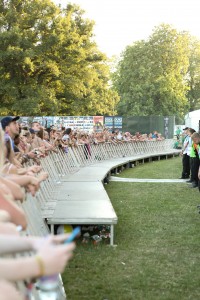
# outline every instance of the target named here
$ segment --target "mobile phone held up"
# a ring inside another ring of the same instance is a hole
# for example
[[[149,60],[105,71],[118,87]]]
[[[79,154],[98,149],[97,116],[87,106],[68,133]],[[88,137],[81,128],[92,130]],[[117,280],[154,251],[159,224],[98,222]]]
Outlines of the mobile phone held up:
[[[65,240],[64,244],[67,244],[71,242],[79,235],[80,235],[81,231],[81,229],[79,226],[75,228],[74,229],[67,239]]]

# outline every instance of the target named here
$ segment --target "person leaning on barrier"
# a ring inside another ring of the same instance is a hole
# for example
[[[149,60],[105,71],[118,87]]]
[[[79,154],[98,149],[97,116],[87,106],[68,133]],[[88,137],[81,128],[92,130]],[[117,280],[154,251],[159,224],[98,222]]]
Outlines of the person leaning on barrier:
[[[23,237],[18,236],[17,226],[19,226],[25,230],[27,225],[25,213],[16,204],[14,200],[19,200],[23,201],[23,192],[18,186],[18,184],[27,188],[27,190],[33,194],[38,190],[40,181],[33,176],[15,175],[0,175],[0,255],[17,252],[16,253],[24,251],[35,251],[35,254],[29,257],[11,258],[0,258],[0,285],[1,289],[0,294],[0,299],[22,300],[22,296],[18,292],[8,281],[26,280],[30,278],[37,278],[43,276],[56,274],[62,272],[66,264],[72,255],[72,252],[75,247],[74,243],[62,245],[67,236],[52,237],[51,236],[47,238]],[[2,167],[4,159],[3,143],[1,139],[0,148],[0,167]]]
[[[19,167],[20,166],[20,162],[16,159],[15,154],[15,153],[19,154],[19,150],[16,146],[14,142],[15,137],[18,135],[19,135],[20,129],[18,122],[17,122],[20,118],[19,116],[15,117],[13,117],[7,116],[9,117],[4,117],[1,121],[1,125],[6,134],[5,136],[6,144],[7,149],[10,148],[9,152],[10,150],[9,156],[12,157],[12,163],[17,166]]]
[[[78,137],[76,132],[72,131],[72,129],[71,128],[67,128],[63,134],[62,138],[62,142],[65,146],[70,147],[77,147],[79,142],[78,141]]]
[[[4,155],[6,158],[4,165],[1,171],[1,173],[7,175],[11,174],[26,175],[30,175],[34,176],[37,173],[41,171],[41,167],[36,165],[31,166],[26,168],[20,163],[17,165],[16,165],[14,160],[13,159],[13,152],[11,146],[10,138],[6,139],[5,138],[5,143],[6,147],[4,149]],[[40,182],[48,177],[45,171],[38,176],[38,179]],[[1,136],[0,138],[3,145],[3,132],[1,132],[0,135]],[[30,177],[29,180],[31,181]],[[33,179],[32,182],[34,181]]]
[[[20,161],[18,159],[18,154],[17,152],[17,156],[16,158],[15,153],[13,149],[13,142],[9,135],[6,132],[5,135],[2,135],[4,140],[4,144],[5,146],[3,150],[5,153],[5,155],[6,161],[4,162],[9,163],[9,162],[13,165],[17,167],[21,167],[22,165]]]
[[[42,127],[39,122],[33,122],[31,125],[31,131],[34,131],[35,133],[35,134],[32,139],[31,148],[33,150],[37,148],[41,149],[41,152],[43,148],[43,151],[45,147],[43,142],[41,138],[37,135],[38,131],[39,133]]]
[[[20,188],[23,187],[34,196],[39,187],[41,180],[45,180],[47,177],[47,173],[41,173],[38,178],[28,175],[12,175],[7,172],[3,175],[4,168],[3,170],[3,165],[5,160],[4,158],[6,154],[4,151],[4,145],[3,132],[4,131],[0,130],[0,164],[1,168],[0,173],[0,186],[1,196],[0,200],[1,208],[6,207],[10,210],[9,213],[13,212],[13,209],[17,214],[17,223],[21,217],[23,223],[23,227],[26,227],[26,221],[23,216],[24,216],[20,210],[19,207],[15,207],[14,200],[18,200],[23,201],[24,199],[24,191]],[[39,167],[35,166],[31,166],[29,171],[37,171]]]
[[[55,146],[51,142],[49,138],[49,134],[48,132],[44,130],[43,137],[43,141],[45,146],[47,150],[48,151],[52,151],[56,153],[58,153],[58,151]]]
[[[17,135],[14,140],[15,144],[20,152],[21,154],[22,155],[27,154],[31,151],[31,147],[30,143],[32,140],[30,132],[28,130],[24,130],[22,129],[19,136],[19,140],[18,138],[16,142],[16,139]]]
[[[4,169],[5,167],[4,173],[12,173],[12,170],[18,168],[16,169],[22,168],[22,163],[24,162],[20,159],[24,157],[23,155],[18,156],[19,152],[17,152],[17,156],[13,150],[12,143],[12,141],[9,135],[5,133],[5,136],[2,131],[1,136],[1,140],[5,139],[5,148],[3,149],[5,153],[5,162]],[[26,158],[32,156],[33,159],[35,156],[35,154],[30,152],[26,154]]]
[[[9,135],[12,141],[12,147],[14,147],[14,140],[15,136],[19,134],[19,124],[17,122],[20,118],[19,116],[12,118],[14,117],[7,116],[9,117],[4,117],[1,121],[1,125],[3,130]]]
[[[67,128],[63,134],[62,139],[62,141],[70,140],[73,133],[71,128]]]
[[[77,132],[73,132],[71,138],[71,146],[77,148],[78,147],[78,143]]]

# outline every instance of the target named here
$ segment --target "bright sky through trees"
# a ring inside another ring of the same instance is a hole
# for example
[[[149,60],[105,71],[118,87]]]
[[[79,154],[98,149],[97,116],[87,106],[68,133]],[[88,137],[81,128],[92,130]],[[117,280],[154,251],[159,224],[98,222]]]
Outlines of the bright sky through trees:
[[[200,10],[200,0],[73,0],[69,1],[63,0],[54,0],[55,3],[59,3],[63,6],[70,2],[78,4],[83,9],[86,11],[85,16],[95,21],[96,25],[94,31],[96,37],[95,39],[101,51],[105,52],[108,56],[115,55],[119,55],[122,50],[129,44],[137,40],[146,39],[151,33],[154,26],[158,26],[162,23],[166,23],[170,24],[179,30],[189,31],[191,34],[200,38],[200,18],[199,14]]]

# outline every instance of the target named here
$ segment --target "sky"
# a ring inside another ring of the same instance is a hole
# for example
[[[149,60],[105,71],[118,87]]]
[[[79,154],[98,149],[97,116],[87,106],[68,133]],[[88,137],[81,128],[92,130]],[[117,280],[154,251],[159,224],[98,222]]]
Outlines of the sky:
[[[86,12],[84,16],[85,17],[95,21],[95,25],[94,29],[95,39],[99,49],[110,57],[113,55],[119,56],[126,46],[131,44],[137,40],[146,39],[151,35],[154,27],[164,23],[170,24],[178,30],[182,30],[189,31],[193,35],[200,38],[200,0],[73,0],[69,1],[65,0],[52,0],[57,4],[61,4],[64,8],[69,2],[72,3],[77,4]]]

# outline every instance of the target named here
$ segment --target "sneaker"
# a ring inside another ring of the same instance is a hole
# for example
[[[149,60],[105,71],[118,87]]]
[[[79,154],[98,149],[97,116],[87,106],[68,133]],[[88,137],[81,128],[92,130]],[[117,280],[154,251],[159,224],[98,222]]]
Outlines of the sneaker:
[[[191,180],[186,181],[186,183],[190,183],[194,182],[190,179]]]

